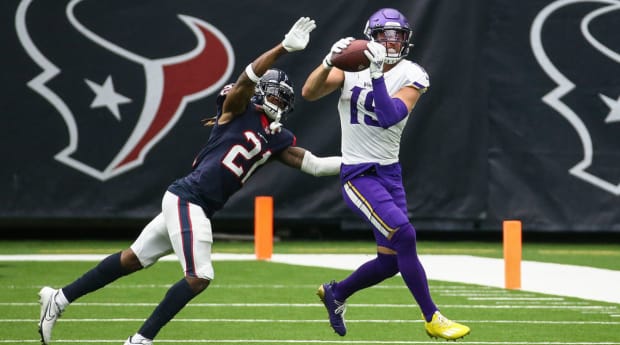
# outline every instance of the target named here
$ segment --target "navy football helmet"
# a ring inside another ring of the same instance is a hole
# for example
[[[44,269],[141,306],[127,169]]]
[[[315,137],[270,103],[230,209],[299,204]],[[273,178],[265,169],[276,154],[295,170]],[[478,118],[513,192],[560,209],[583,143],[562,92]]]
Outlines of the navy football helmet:
[[[256,85],[255,93],[251,101],[261,107],[265,113],[270,119],[278,121],[282,115],[292,112],[294,107],[294,90],[290,80],[284,71],[274,68],[267,70]]]
[[[386,47],[387,55],[385,61],[388,64],[394,64],[408,55],[411,46],[410,41],[412,35],[412,31],[408,22],[404,15],[397,10],[392,8],[384,8],[377,11],[369,17],[364,30],[364,34],[368,39],[382,44]],[[389,47],[388,43],[400,43],[400,50],[396,51]]]

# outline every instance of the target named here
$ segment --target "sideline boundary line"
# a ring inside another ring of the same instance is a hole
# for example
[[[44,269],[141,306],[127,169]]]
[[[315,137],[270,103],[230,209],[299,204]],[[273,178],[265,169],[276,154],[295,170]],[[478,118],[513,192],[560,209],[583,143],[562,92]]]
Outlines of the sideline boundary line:
[[[581,266],[527,261],[522,261],[522,286],[520,290],[620,304],[620,271]],[[504,260],[466,255],[420,255],[420,259],[425,267],[428,279],[433,280],[472,284],[504,288]],[[375,256],[372,255],[346,254],[274,254],[269,262],[336,269],[353,270]],[[0,261],[100,261],[108,255],[82,254],[62,254],[58,255],[0,255]],[[255,254],[243,254],[213,253],[213,261],[255,261]],[[177,261],[175,255],[169,255],[159,259],[163,261]]]

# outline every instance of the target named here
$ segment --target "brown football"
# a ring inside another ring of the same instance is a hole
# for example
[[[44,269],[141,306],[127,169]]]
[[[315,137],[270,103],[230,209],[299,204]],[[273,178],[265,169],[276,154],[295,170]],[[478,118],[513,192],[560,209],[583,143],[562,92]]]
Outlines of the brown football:
[[[366,49],[369,41],[358,39],[351,42],[349,46],[337,54],[333,54],[331,61],[334,66],[342,70],[350,72],[357,72],[365,69],[369,67],[369,59],[363,54]]]

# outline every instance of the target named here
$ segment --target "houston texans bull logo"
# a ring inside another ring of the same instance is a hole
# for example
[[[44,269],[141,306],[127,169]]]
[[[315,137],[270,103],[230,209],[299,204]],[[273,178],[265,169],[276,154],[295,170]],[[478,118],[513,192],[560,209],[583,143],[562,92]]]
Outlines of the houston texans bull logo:
[[[44,10],[31,6],[34,0],[22,0],[16,14],[16,25],[18,36],[25,50],[44,71],[29,82],[28,86],[45,98],[61,115],[68,130],[69,144],[54,157],[62,163],[103,181],[141,165],[145,156],[171,129],[181,116],[187,103],[207,96],[219,90],[231,75],[234,63],[233,49],[225,36],[213,26],[199,19],[185,15],[178,15],[178,20],[190,29],[197,42],[191,51],[172,57],[152,59],[141,56],[101,36],[80,19],[78,15],[83,0],[57,1],[48,2]],[[46,21],[44,25],[28,25],[38,21]],[[62,37],[52,38],[52,33],[61,33]]]
[[[531,45],[536,59],[542,68],[558,86],[543,97],[543,101],[566,118],[578,134],[583,148],[583,159],[569,170],[571,174],[595,186],[615,195],[620,195],[620,162],[617,157],[620,150],[620,43],[617,36],[620,31],[620,0],[561,0],[550,3],[538,14],[533,23],[530,34]]]

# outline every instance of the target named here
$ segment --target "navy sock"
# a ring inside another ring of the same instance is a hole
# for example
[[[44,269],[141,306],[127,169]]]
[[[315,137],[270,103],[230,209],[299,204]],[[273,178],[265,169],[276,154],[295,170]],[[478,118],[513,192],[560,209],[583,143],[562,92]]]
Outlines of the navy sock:
[[[147,338],[153,339],[162,328],[193,298],[197,295],[192,290],[185,278],[183,278],[172,286],[168,291],[166,295],[140,329],[138,333]]]
[[[412,225],[406,224],[399,229],[395,234],[392,239],[394,247],[397,252],[398,267],[403,279],[420,307],[423,314],[426,320],[430,321],[434,313],[438,310],[430,295],[427,278],[423,267],[417,255],[415,230]]]
[[[70,284],[62,288],[63,293],[69,302],[72,302],[76,299],[100,288],[127,274],[128,273],[123,271],[120,260],[121,252],[119,252],[109,256],[100,262],[97,266],[90,270]]]
[[[345,279],[337,284],[334,293],[335,298],[340,301],[346,300],[349,296],[353,295],[356,291],[375,285],[388,278],[398,273],[398,267],[395,256],[378,253],[377,258],[366,262]]]

